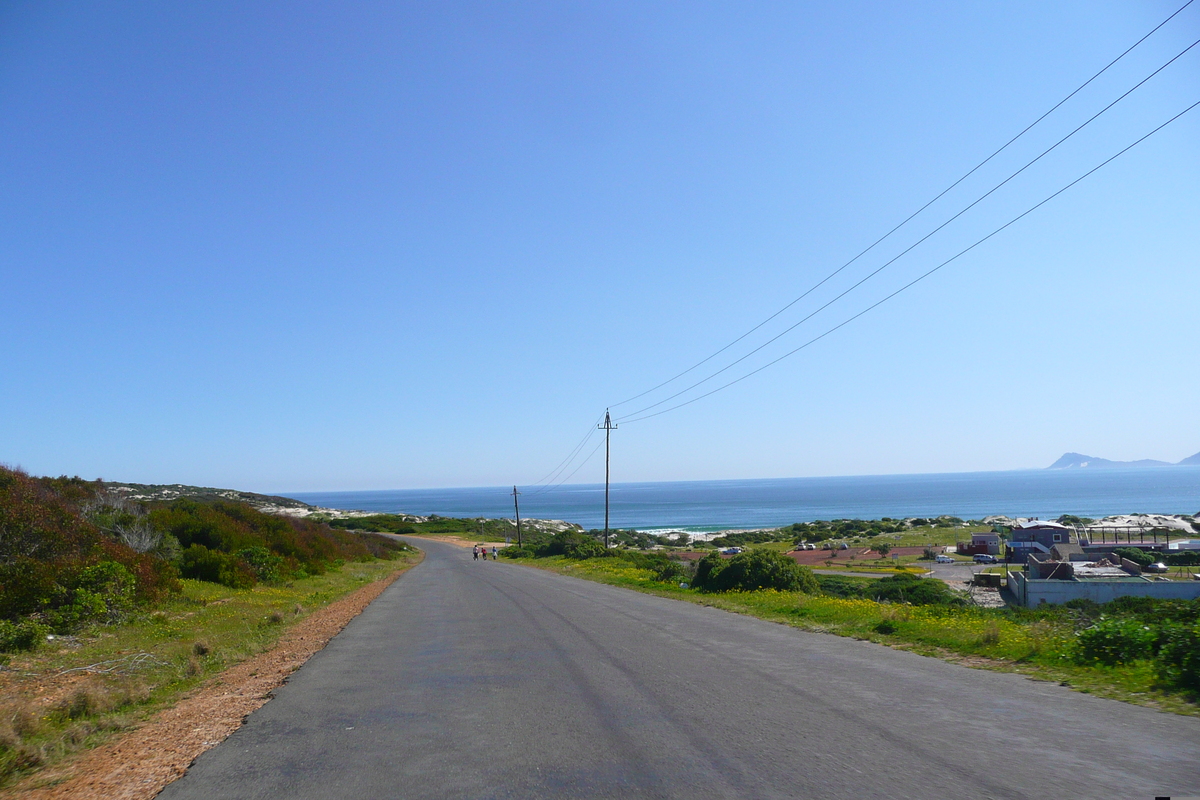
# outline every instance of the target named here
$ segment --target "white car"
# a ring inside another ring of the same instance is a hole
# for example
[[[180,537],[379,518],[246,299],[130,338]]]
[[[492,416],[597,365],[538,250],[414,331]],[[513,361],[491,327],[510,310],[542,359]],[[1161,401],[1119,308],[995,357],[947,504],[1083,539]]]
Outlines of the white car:
[[[935,557],[935,562],[941,564],[951,564],[956,563],[956,560],[951,557],[947,555],[942,554]]]

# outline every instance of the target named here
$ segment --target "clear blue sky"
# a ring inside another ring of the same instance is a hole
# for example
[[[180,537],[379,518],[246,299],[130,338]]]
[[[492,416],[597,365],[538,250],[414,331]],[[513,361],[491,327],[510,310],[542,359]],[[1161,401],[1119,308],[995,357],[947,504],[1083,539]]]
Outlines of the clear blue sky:
[[[530,484],[554,469],[606,407],[652,386],[723,346],[843,263],[1021,130],[1183,2],[1006,2],[838,3],[6,3],[0,6],[0,310],[6,330],[0,356],[0,461],[37,473],[284,491]],[[1055,200],[894,300],[800,353],[718,395],[614,432],[613,480],[630,481],[986,470],[1044,466],[1069,449],[1103,457],[1177,460],[1200,450],[1197,302],[1200,293],[1200,108]],[[858,290],[731,372],[730,378],[800,344],[949,257],[1200,98],[1199,46],[1007,186]],[[1200,37],[1198,2],[897,236],[763,329],[780,331],[927,232]],[[597,456],[571,482],[603,479]]]

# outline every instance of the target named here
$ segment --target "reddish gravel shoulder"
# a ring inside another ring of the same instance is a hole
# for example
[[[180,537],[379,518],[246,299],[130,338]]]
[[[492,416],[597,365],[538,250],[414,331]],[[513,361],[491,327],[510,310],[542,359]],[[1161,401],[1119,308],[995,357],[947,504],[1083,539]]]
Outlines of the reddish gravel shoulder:
[[[222,741],[240,727],[246,716],[266,703],[274,690],[324,646],[404,572],[400,570],[316,611],[290,628],[273,649],[226,670],[170,708],[163,709],[139,727],[63,765],[44,770],[0,793],[0,797],[27,800],[144,800],[154,797],[169,783],[181,776],[199,755]]]

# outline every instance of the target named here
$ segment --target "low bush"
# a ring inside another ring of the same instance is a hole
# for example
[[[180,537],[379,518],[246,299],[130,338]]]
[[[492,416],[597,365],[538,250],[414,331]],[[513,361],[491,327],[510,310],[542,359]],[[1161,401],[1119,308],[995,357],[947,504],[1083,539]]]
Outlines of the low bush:
[[[676,583],[689,581],[691,578],[691,571],[682,562],[671,560],[665,560],[663,563],[654,569],[654,579],[658,581]]]
[[[264,547],[251,547],[237,552],[234,556],[249,566],[255,574],[257,581],[267,583],[273,583],[279,581],[281,577],[281,569],[283,565],[283,558],[274,554]]]
[[[535,556],[534,551],[526,547],[511,546],[503,548],[498,552],[501,557],[516,559],[519,558],[530,558]]]
[[[181,574],[186,578],[217,583],[233,588],[248,588],[254,586],[257,581],[257,576],[251,566],[236,556],[211,549],[201,544],[192,544],[182,552],[180,566]]]
[[[1182,551],[1166,555],[1164,559],[1164,563],[1170,566],[1200,566],[1200,550],[1192,550],[1188,551]]]
[[[356,536],[366,548],[370,555],[381,560],[392,560],[405,553],[410,552],[414,549],[406,543],[390,537],[372,533],[360,533]]]
[[[334,521],[337,527],[354,530],[384,532],[396,534],[413,534],[418,533],[418,527],[400,515],[386,514],[378,514],[360,517],[350,517],[339,519]]]
[[[5,620],[0,620],[0,652],[9,653],[34,650],[43,643],[51,632],[49,627],[33,620],[26,619],[16,622]]]
[[[585,559],[605,555],[605,549],[603,544],[587,534],[576,530],[567,530],[556,534],[545,544],[537,547],[535,553],[540,556],[562,555],[573,559]]]
[[[822,593],[829,596],[841,598],[863,598],[867,596],[868,582],[873,582],[873,579],[865,579],[851,578],[834,575],[819,575],[817,579]]]
[[[819,583],[811,570],[798,564],[784,554],[769,550],[757,549],[735,555],[725,564],[716,553],[704,557],[698,566],[693,585],[705,591],[716,592],[739,591],[752,591],[760,589],[769,589],[815,593],[820,590]]]
[[[715,580],[725,566],[725,560],[721,558],[720,553],[714,550],[708,554],[698,562],[692,583],[693,588],[705,591],[715,591]]]
[[[924,578],[909,574],[897,574],[880,579],[869,585],[864,594],[869,598],[881,602],[898,602],[916,605],[933,605],[960,606],[965,604],[965,600],[940,580]]]
[[[0,574],[0,619],[14,620],[38,614],[63,632],[83,618],[108,616],[117,609],[113,603],[157,602],[179,588],[175,567],[152,554],[138,552],[127,545],[109,537],[81,514],[79,504],[89,496],[88,482],[72,479],[34,479],[19,471],[0,467]],[[103,586],[105,574],[111,579],[114,567],[94,568],[106,564],[120,565],[122,578],[120,597],[89,597],[109,590]]]
[[[1200,623],[1190,624],[1173,624],[1165,627],[1160,642],[1160,648],[1156,665],[1159,678],[1164,683],[1195,692],[1200,691]]]
[[[1116,617],[1103,617],[1095,624],[1079,633],[1077,639],[1078,646],[1077,657],[1084,662],[1098,662],[1109,667],[1155,656],[1157,633],[1137,619]]]
[[[1135,563],[1142,567],[1147,566],[1155,562],[1156,558],[1154,554],[1138,548],[1115,548],[1112,553]]]

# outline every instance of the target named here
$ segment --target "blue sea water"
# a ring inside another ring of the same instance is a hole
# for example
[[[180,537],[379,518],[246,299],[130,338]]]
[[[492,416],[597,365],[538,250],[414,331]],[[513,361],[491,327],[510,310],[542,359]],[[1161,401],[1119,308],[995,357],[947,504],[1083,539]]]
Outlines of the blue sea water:
[[[1200,509],[1200,466],[1055,470],[1026,470],[994,472],[612,484],[610,496],[610,525],[615,528],[703,532],[735,528],[764,528],[820,519],[929,517],[947,514],[969,519],[995,514],[1052,518],[1065,513],[1091,517],[1133,513],[1196,514]],[[511,487],[376,491],[306,492],[287,495],[306,503],[331,508],[458,517],[513,517]],[[563,519],[592,529],[604,525],[604,486],[600,485],[566,485],[545,492],[535,488],[521,488],[520,509],[522,518]]]

